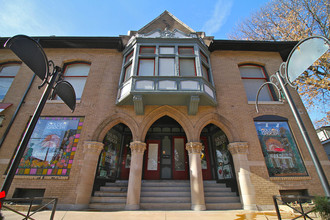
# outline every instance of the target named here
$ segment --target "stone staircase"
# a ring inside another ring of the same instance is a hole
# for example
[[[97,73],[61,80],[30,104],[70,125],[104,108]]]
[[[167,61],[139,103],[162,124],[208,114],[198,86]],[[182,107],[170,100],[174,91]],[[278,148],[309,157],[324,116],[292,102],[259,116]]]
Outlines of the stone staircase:
[[[174,180],[142,180],[141,190],[140,205],[140,210],[191,210],[191,200],[190,181]],[[89,209],[93,210],[112,211],[125,210],[127,194],[127,189],[128,181],[117,181],[114,183],[108,183],[100,188],[100,191],[96,191],[93,196],[89,205]],[[216,183],[215,181],[204,181],[204,191],[206,207],[207,210],[225,210],[242,209],[239,197],[227,187],[223,184]]]
[[[96,191],[91,199],[89,206],[89,209],[94,210],[110,211],[114,211],[125,210],[126,201],[127,195],[128,181],[118,181],[118,180],[114,183],[107,182],[104,186],[100,186],[100,191]]]
[[[191,204],[190,181],[177,181],[173,180],[159,181],[144,180],[142,183],[141,192],[140,209],[145,210],[191,210]]]
[[[216,181],[204,181],[204,196],[207,210],[233,210],[242,209],[242,205],[240,202],[240,198],[236,194],[236,192],[231,192],[231,188],[226,186],[224,183],[216,183]]]

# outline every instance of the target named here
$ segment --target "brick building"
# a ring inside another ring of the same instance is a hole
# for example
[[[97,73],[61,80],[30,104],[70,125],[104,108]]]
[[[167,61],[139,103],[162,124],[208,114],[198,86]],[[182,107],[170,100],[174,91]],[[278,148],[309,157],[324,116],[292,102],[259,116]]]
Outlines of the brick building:
[[[49,59],[62,68],[64,79],[72,83],[76,91],[77,105],[74,114],[59,98],[54,97],[47,102],[22,159],[9,192],[9,197],[40,196],[60,198],[58,208],[73,209],[135,210],[140,209],[189,209],[196,210],[237,209],[242,208],[248,210],[273,208],[272,195],[291,193],[324,195],[323,191],[310,156],[287,103],[280,102],[272,87],[264,87],[259,98],[260,113],[255,112],[255,97],[259,86],[278,70],[281,63],[286,60],[296,42],[268,42],[217,40],[193,30],[166,11],[138,31],[129,31],[127,36],[113,37],[37,37]],[[8,49],[1,48],[0,52],[1,112],[2,125],[0,132],[2,138],[0,153],[0,172],[4,174],[33,112],[42,94],[37,88],[41,83],[27,66]],[[320,160],[328,177],[330,163],[319,141],[304,107],[296,91],[289,89],[311,138]],[[0,38],[2,44],[8,39]]]

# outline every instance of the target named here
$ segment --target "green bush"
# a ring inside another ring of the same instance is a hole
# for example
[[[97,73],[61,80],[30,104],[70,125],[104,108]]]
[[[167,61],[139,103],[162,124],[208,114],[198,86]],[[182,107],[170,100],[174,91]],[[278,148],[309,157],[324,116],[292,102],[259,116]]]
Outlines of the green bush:
[[[320,214],[321,218],[326,220],[330,219],[330,199],[327,197],[316,196],[314,201],[315,205],[315,211]]]

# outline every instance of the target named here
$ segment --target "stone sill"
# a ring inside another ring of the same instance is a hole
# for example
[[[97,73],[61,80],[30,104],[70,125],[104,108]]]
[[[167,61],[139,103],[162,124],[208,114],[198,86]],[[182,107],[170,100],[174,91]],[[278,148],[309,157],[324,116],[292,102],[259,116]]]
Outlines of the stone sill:
[[[298,181],[307,180],[311,180],[311,177],[309,176],[303,176],[301,177],[270,177],[270,180],[273,181]]]
[[[49,104],[66,104],[61,100],[47,100],[46,103]],[[76,100],[76,104],[77,104],[81,103],[81,100]]]
[[[259,104],[264,105],[262,104],[269,105],[273,105],[284,104],[283,102],[279,101],[258,101],[258,105],[261,105]],[[251,104],[255,105],[256,103],[256,101],[248,101],[249,106],[250,104],[253,105]]]
[[[69,176],[27,176],[15,175],[14,179],[21,179],[38,180],[68,180],[69,178]],[[3,175],[2,178],[5,179],[6,177],[6,175]]]

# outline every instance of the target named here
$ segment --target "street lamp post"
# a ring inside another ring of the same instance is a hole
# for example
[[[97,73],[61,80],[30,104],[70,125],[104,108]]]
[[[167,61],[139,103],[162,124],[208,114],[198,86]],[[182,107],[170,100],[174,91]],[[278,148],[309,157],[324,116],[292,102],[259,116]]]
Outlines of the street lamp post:
[[[287,83],[292,87],[294,87],[292,82],[325,53],[329,50],[330,44],[329,40],[323,37],[319,36],[315,36],[304,39],[297,44],[290,53],[287,62],[283,62],[280,67],[278,72],[270,77],[271,81],[263,84],[259,89],[257,93],[256,102],[256,109],[258,113],[258,97],[261,90],[265,85],[270,84],[274,85],[279,93],[279,96],[281,100],[281,92],[287,101],[293,114],[303,138],[310,155],[313,162],[326,196],[330,198],[330,193],[329,184],[314,148],[300,116],[294,103],[286,86]],[[272,81],[278,82],[280,88],[273,82]],[[284,69],[284,74],[282,74],[282,69]]]
[[[40,44],[31,38],[23,35],[18,35],[9,39],[4,46],[10,49],[44,82],[38,87],[39,89],[46,84],[43,94],[31,119],[25,131],[22,139],[11,162],[5,180],[2,185],[1,192],[5,192],[6,196],[12,182],[21,159],[24,153],[37,122],[46,102],[52,91],[53,91],[52,96],[57,95],[64,101],[73,112],[76,104],[76,99],[74,90],[72,86],[69,82],[62,80],[58,77],[61,72],[61,67],[55,66],[53,62],[48,60]],[[53,68],[52,73],[49,73],[49,67]]]

